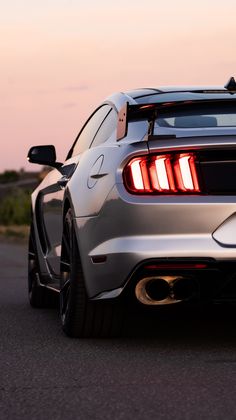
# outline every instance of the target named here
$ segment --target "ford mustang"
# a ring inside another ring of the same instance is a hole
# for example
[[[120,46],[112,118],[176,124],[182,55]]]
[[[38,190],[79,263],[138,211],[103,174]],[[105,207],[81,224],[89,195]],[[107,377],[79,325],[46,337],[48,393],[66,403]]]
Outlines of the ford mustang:
[[[224,87],[149,88],[114,94],[102,103],[93,113],[81,129],[64,162],[57,162],[54,146],[33,146],[28,153],[28,161],[52,167],[32,195],[32,218],[29,242],[29,272],[28,279],[29,299],[32,307],[44,307],[51,304],[55,293],[60,294],[60,314],[62,327],[66,334],[73,337],[93,337],[112,336],[119,333],[124,316],[125,308],[133,302],[144,308],[199,302],[230,302],[236,299],[236,84],[232,77]]]

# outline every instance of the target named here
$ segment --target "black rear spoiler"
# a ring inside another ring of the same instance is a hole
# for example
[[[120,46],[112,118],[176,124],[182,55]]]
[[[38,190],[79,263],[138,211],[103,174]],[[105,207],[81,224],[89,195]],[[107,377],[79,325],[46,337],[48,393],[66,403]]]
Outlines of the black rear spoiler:
[[[128,129],[128,122],[142,120],[148,120],[150,127],[150,122],[156,120],[157,112],[160,108],[160,104],[149,104],[131,105],[127,102],[121,109],[118,115],[117,136],[117,142],[125,137],[126,137]]]
[[[166,139],[167,137],[176,138],[176,135],[163,135],[159,136],[153,135],[155,121],[157,117],[159,112],[167,111],[171,108],[172,109],[178,109],[193,105],[211,104],[215,104],[220,102],[221,105],[230,103],[236,107],[236,103],[232,104],[233,101],[236,102],[236,97],[231,99],[218,99],[193,100],[157,103],[143,104],[131,105],[127,102],[121,109],[118,115],[117,134],[117,141],[119,141],[126,137],[128,130],[128,122],[142,120],[147,120],[149,124],[149,127],[147,140],[150,140],[162,137]]]

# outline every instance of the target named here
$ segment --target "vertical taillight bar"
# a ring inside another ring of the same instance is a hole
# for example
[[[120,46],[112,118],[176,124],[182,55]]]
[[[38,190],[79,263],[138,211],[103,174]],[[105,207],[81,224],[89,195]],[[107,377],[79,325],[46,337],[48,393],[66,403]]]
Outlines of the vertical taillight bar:
[[[177,158],[175,159],[174,166],[177,188],[180,191],[185,192],[189,191],[190,192],[199,192],[200,190],[197,175],[195,163],[195,158],[193,154],[182,154]]]
[[[143,158],[139,158],[132,160],[129,164],[130,170],[130,174],[131,188],[134,192],[137,191],[149,192],[151,191],[150,186],[149,175],[147,166],[147,162],[146,158],[142,157]]]
[[[176,191],[175,186],[173,172],[171,163],[170,158],[167,154],[162,156],[157,156],[151,163],[149,169],[151,181],[152,188],[157,191],[162,192]]]

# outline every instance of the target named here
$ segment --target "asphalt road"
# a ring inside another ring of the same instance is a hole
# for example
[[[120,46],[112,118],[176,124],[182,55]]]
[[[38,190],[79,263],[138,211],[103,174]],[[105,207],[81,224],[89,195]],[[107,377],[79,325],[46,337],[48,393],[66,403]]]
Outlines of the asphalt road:
[[[124,338],[108,340],[78,340],[66,338],[61,331],[57,310],[38,310],[30,308],[27,301],[26,282],[26,250],[23,246],[0,243],[0,279],[1,283],[0,304],[0,419],[69,419],[212,419],[236,419],[235,391],[236,385],[236,308],[198,309],[182,313],[178,311],[153,319],[149,317],[142,319],[135,315],[127,321]]]

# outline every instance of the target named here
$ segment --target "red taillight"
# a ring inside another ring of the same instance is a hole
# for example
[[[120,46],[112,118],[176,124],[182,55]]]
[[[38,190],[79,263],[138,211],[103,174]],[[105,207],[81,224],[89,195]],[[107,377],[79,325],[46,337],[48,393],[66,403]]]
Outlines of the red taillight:
[[[124,171],[124,176],[125,184],[128,190],[134,193],[166,193],[170,194],[177,193],[196,193],[200,192],[198,179],[195,162],[195,157],[193,153],[186,154],[170,155],[160,155],[149,157],[149,156],[134,158],[129,162]]]
[[[152,189],[153,191],[164,192],[175,191],[175,186],[173,172],[171,162],[169,156],[159,156],[154,158],[151,162],[149,166],[149,171],[151,182]]]
[[[147,162],[146,158],[142,157],[142,158],[133,159],[128,165],[127,170],[128,168],[129,176],[129,181],[130,189],[133,191],[147,192],[151,192]]]
[[[182,154],[184,155],[180,155],[175,161],[174,164],[174,168],[176,176],[176,180],[177,188],[180,191],[185,192],[189,191],[190,192],[200,192],[195,163],[195,159],[193,155],[189,154]]]

